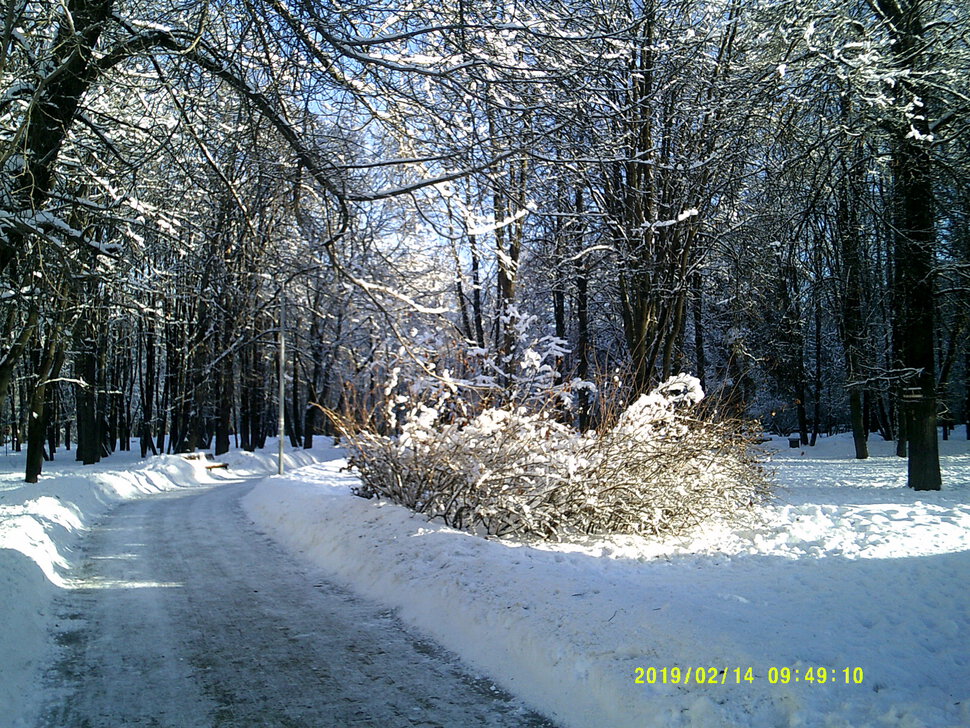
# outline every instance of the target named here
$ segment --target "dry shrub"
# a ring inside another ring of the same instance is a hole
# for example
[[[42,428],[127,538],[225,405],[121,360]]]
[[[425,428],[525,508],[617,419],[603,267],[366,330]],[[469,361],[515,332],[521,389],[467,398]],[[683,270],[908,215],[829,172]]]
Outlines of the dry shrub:
[[[702,396],[696,379],[681,374],[630,405],[611,426],[596,432],[579,433],[551,418],[546,411],[530,412],[523,407],[489,408],[466,420],[445,416],[449,408],[414,404],[401,419],[400,434],[391,438],[338,417],[362,480],[358,495],[383,497],[452,526],[497,535],[536,536],[553,540],[577,533],[667,534],[680,532],[707,519],[731,517],[770,497],[770,481],[763,465],[764,457],[740,422],[700,417],[696,404]]]

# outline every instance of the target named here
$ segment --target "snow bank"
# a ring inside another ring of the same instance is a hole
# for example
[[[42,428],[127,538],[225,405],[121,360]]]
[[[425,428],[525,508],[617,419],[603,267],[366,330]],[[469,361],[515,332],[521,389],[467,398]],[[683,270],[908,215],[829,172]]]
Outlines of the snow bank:
[[[556,545],[480,539],[425,520],[395,505],[352,497],[349,487],[357,482],[342,460],[311,466],[285,478],[269,478],[245,498],[248,512],[275,538],[360,593],[397,608],[401,616],[567,727],[874,726],[970,726],[970,658],[965,645],[970,623],[965,584],[970,571],[970,462],[966,441],[943,442],[945,491],[919,494],[905,488],[905,462],[891,456],[891,444],[873,443],[874,458],[861,462],[850,459],[851,441],[839,436],[812,450],[781,450],[775,459],[784,488],[777,503],[764,507],[746,529],[711,525],[682,538],[616,537]],[[674,683],[670,668],[714,668],[719,685]],[[827,669],[825,684],[803,679],[820,666]],[[658,669],[654,684],[634,682],[651,667]],[[792,670],[786,686],[782,667]]]
[[[206,471],[203,461],[188,461],[178,456],[160,456],[141,461],[132,453],[119,452],[95,466],[82,466],[70,459],[74,453],[60,453],[56,461],[45,464],[45,471],[37,484],[23,484],[24,454],[0,455],[0,615],[0,704],[3,708],[0,724],[24,713],[36,688],[35,670],[43,660],[52,601],[60,590],[72,588],[72,572],[80,558],[78,539],[110,508],[121,501],[177,488],[198,486],[275,472],[276,460],[269,450],[262,453],[233,452],[219,458],[230,465],[230,470]],[[326,458],[327,450],[287,453],[285,461],[291,468]]]

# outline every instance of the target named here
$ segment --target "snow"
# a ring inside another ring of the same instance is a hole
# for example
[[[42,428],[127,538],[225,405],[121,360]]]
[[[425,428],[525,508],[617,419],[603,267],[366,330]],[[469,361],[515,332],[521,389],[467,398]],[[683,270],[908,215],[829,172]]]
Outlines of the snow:
[[[233,479],[265,475],[276,470],[275,450],[262,453],[233,452],[219,458],[230,465],[229,471],[206,471],[203,461],[189,461],[177,456],[159,456],[140,461],[133,452],[118,452],[98,465],[82,466],[73,461],[73,452],[59,452],[54,462],[45,463],[45,471],[37,484],[23,484],[24,453],[0,453],[0,615],[0,707],[0,726],[7,727],[11,716],[23,715],[32,702],[37,689],[36,671],[45,656],[46,636],[51,616],[51,604],[58,590],[74,587],[73,571],[80,561],[79,540],[115,503],[175,488],[192,487]],[[288,452],[285,461],[291,466],[305,465],[326,456],[321,452]]]
[[[714,524],[679,538],[611,537],[552,544],[479,538],[433,523],[394,504],[351,496],[356,479],[337,450],[290,454],[290,473],[266,478],[245,498],[246,508],[261,530],[359,593],[395,609],[402,618],[565,727],[648,727],[891,726],[926,727],[970,725],[970,614],[966,585],[970,570],[970,448],[963,438],[941,443],[945,490],[919,493],[905,489],[905,462],[892,456],[892,444],[872,441],[870,461],[853,461],[850,437],[824,438],[816,448],[788,449],[786,438],[770,442],[782,488],[776,501],[743,528]],[[122,452],[95,466],[81,467],[60,453],[35,486],[21,483],[22,454],[0,457],[0,700],[5,716],[17,716],[34,696],[54,594],[74,584],[80,536],[116,503],[172,488],[197,487],[276,471],[272,446],[263,453],[229,453],[230,471],[205,471],[203,464],[168,455],[140,461]],[[714,668],[723,685],[671,684],[671,668]],[[827,683],[770,684],[777,668],[798,669],[800,677],[815,666],[829,669]],[[861,684],[845,683],[843,669],[860,667],[865,675]],[[651,677],[657,668],[655,684],[635,684],[635,676]],[[736,680],[750,667],[753,681]]]
[[[921,494],[905,488],[905,462],[892,456],[892,443],[873,442],[870,461],[853,461],[851,439],[840,435],[803,450],[784,450],[785,440],[771,442],[782,489],[776,503],[763,507],[744,528],[710,525],[684,537],[660,540],[636,537],[591,538],[581,542],[550,544],[481,539],[428,521],[390,503],[360,499],[349,494],[357,479],[339,459],[261,483],[245,500],[251,516],[278,541],[360,593],[397,609],[402,617],[565,726],[756,726],[970,726],[970,654],[966,648],[970,616],[965,593],[970,561],[970,457],[966,440],[942,442],[945,491]],[[671,684],[671,668],[712,668],[724,685]],[[825,684],[802,680],[810,667],[828,669]],[[793,670],[789,685],[770,683],[780,668]],[[658,669],[655,684],[635,684],[636,675],[650,676]],[[844,679],[858,667],[864,672],[861,685]],[[740,680],[751,667],[752,682]]]

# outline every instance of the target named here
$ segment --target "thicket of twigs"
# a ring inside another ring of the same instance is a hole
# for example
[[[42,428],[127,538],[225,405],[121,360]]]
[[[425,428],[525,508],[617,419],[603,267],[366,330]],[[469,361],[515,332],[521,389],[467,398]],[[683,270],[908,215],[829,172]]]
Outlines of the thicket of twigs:
[[[674,534],[708,519],[734,516],[771,497],[771,483],[753,438],[740,421],[722,421],[701,415],[697,404],[703,396],[696,379],[680,374],[638,400],[599,430],[581,433],[551,417],[551,408],[527,408],[512,402],[462,415],[457,388],[437,392],[434,403],[393,397],[395,431],[388,435],[344,417],[338,418],[362,481],[358,495],[386,498],[451,526],[500,536],[511,535],[557,539],[573,534]]]

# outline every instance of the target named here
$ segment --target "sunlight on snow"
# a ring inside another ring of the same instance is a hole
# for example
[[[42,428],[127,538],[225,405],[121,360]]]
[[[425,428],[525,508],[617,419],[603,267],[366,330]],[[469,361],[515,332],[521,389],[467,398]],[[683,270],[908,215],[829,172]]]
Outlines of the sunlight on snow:
[[[154,588],[179,588],[185,585],[179,582],[166,582],[121,580],[94,578],[96,579],[74,579],[66,580],[64,584],[66,588],[74,590],[91,589],[131,589]]]
[[[70,532],[78,531],[83,528],[78,512],[54,497],[43,496],[16,506],[0,506],[0,548],[18,551],[35,562],[51,583],[64,588],[66,583],[60,572],[69,568],[69,563],[59,551],[56,543],[49,531],[52,526],[58,526]]]

